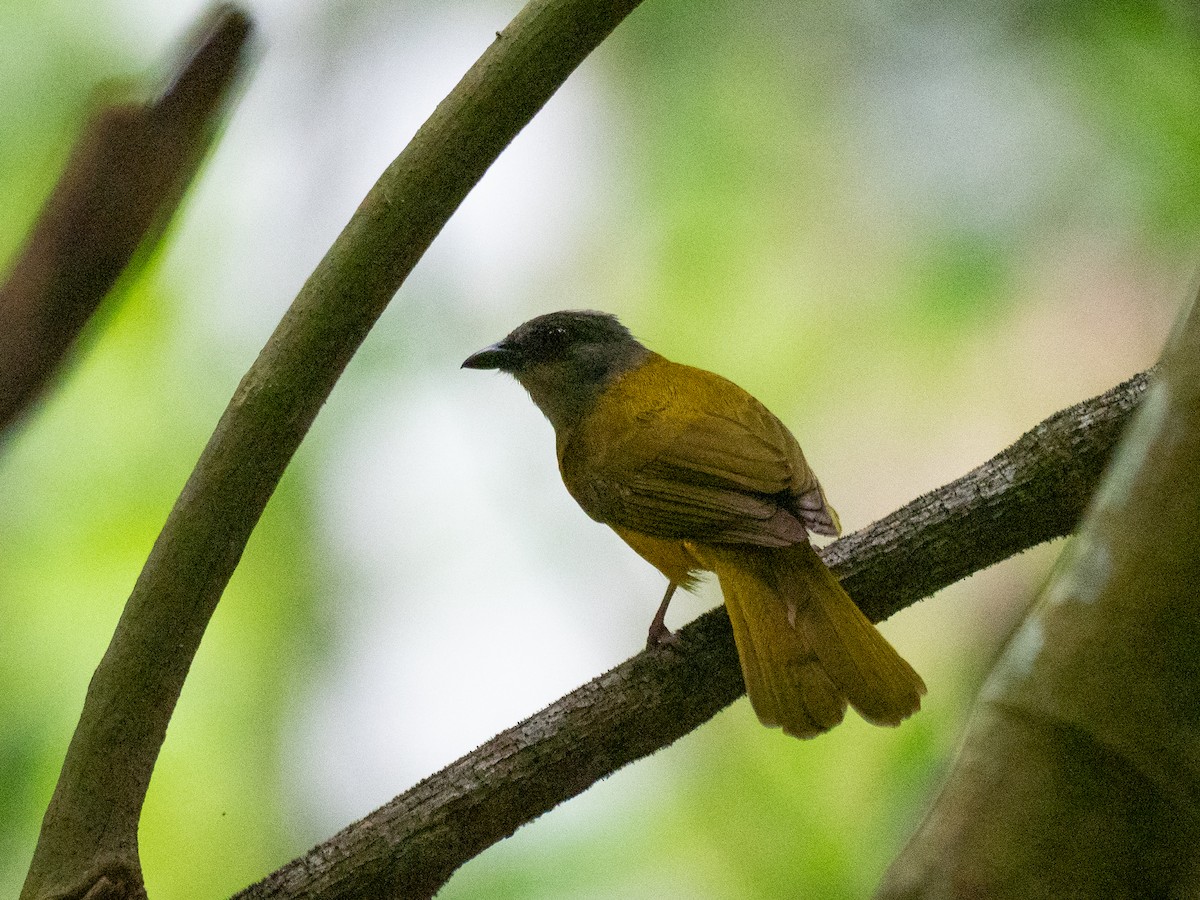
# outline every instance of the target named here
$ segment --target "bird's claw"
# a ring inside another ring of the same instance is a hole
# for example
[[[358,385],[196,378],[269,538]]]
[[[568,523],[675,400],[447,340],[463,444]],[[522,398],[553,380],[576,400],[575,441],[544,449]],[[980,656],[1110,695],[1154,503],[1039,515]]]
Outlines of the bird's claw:
[[[672,632],[664,625],[652,625],[648,633],[646,644],[646,650],[654,651],[670,647],[677,647],[682,643],[678,635]]]

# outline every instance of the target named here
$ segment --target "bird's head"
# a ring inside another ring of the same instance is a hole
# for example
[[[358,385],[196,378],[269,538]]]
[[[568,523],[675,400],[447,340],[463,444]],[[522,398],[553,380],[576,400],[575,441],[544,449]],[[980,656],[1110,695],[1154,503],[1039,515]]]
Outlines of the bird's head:
[[[560,311],[536,317],[519,326],[502,340],[471,355],[461,364],[464,368],[501,370],[514,376],[526,389],[557,430],[571,427],[590,410],[598,397],[614,378],[642,363],[649,353],[613,315],[594,311]]]

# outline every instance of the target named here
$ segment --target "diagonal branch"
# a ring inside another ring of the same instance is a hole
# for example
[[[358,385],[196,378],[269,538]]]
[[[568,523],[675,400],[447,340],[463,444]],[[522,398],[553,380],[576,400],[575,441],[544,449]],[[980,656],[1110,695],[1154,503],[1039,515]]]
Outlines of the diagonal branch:
[[[111,642],[94,675],[42,828],[22,898],[83,896],[103,878],[127,896],[144,895],[137,851],[137,826],[150,778],[172,713],[207,624],[281,475],[349,360],[430,243],[492,162],[581,62],[638,4],[640,0],[532,0],[496,38],[376,183],[303,288],[239,386],[167,520],[126,605]]]
[[[237,899],[427,897],[439,889],[459,866],[528,822],[629,763],[650,754],[696,728],[740,696],[744,688],[726,613],[720,606],[679,631],[680,645],[667,652],[643,652],[580,688],[437,773],[240,894]],[[832,545],[825,555],[861,607],[876,622],[958,580],[1039,543],[1069,533],[1083,511],[1124,424],[1146,388],[1149,372],[1140,374],[1101,395],[1053,415],[1001,453],[968,474]]]
[[[89,319],[140,248],[149,246],[169,219],[216,132],[237,77],[244,66],[251,23],[244,13],[228,5],[213,10],[188,46],[189,55],[166,90],[151,103],[104,107],[90,122],[72,152],[71,158],[0,288],[0,431],[13,422],[30,404],[53,375]]]

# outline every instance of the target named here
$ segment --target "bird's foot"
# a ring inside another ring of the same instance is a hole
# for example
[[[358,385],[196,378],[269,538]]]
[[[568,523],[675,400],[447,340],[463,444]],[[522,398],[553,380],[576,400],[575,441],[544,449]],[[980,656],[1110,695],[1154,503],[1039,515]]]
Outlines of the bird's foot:
[[[679,636],[671,631],[661,622],[657,621],[650,626],[646,643],[647,650],[654,651],[665,648],[678,646],[681,642]]]

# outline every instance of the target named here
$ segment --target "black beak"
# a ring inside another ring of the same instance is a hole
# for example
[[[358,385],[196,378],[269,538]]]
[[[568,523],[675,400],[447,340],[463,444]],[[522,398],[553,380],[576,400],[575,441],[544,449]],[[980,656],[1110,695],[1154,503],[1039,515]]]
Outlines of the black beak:
[[[514,368],[518,358],[518,353],[502,341],[476,352],[469,357],[462,363],[461,368],[478,369],[496,369],[509,371]]]

